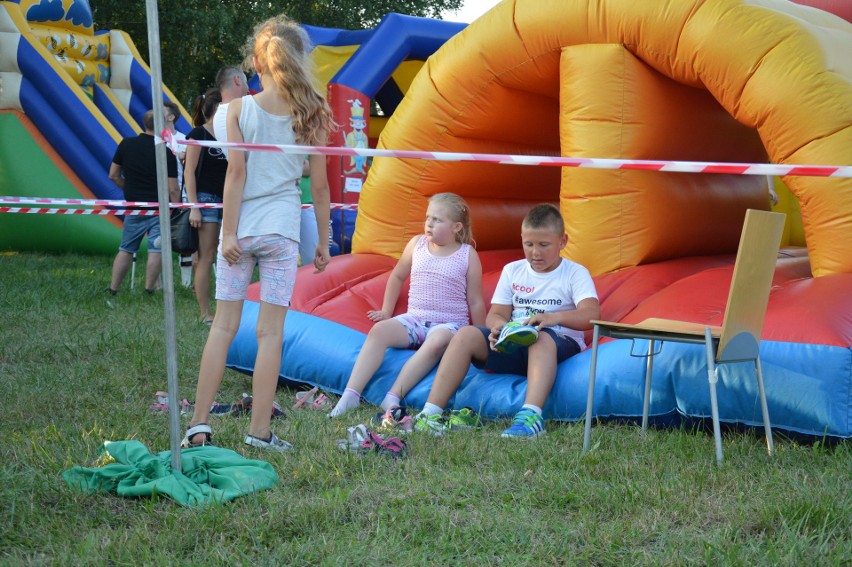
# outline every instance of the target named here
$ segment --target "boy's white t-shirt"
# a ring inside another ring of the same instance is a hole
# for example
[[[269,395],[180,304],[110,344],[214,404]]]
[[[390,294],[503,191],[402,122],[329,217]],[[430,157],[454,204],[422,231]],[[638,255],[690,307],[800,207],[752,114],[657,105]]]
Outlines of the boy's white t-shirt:
[[[513,306],[512,320],[521,322],[535,314],[573,310],[584,299],[592,298],[597,299],[597,295],[593,280],[588,270],[581,265],[563,258],[559,266],[552,271],[544,273],[535,272],[527,260],[519,260],[508,264],[504,267],[494,292],[492,304]],[[558,334],[574,339],[581,347],[585,349],[584,332],[558,325],[550,327]]]

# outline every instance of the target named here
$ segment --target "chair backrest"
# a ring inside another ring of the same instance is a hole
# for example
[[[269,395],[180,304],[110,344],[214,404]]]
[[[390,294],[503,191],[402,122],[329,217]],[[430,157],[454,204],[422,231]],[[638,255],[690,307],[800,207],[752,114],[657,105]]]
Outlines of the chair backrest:
[[[758,355],[759,344],[786,216],[780,213],[748,209],[746,214],[732,278],[716,360],[720,362],[755,359]]]

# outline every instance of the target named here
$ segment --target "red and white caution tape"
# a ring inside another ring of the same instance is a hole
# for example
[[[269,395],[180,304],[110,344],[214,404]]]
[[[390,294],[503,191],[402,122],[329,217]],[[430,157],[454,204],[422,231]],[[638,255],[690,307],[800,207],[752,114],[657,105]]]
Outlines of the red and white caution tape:
[[[158,210],[141,210],[119,209],[73,209],[51,208],[13,207],[0,207],[0,213],[40,214],[77,215],[112,216],[112,215],[133,216],[154,216],[158,215]]]
[[[126,207],[159,207],[157,202],[138,202],[114,200],[43,198],[0,196],[0,205],[15,204],[13,205],[34,204],[122,207],[118,210],[37,208],[23,207],[0,207],[0,213],[48,214],[107,215],[145,215],[157,214],[156,209],[150,209],[143,211],[126,209]],[[193,207],[209,209],[222,209],[222,203],[169,203],[170,208],[188,208]],[[358,204],[346,204],[334,203],[329,206],[333,210],[357,210]],[[310,204],[303,204],[302,208],[308,209],[314,206]]]
[[[483,154],[337,147],[261,144],[193,140],[189,139],[177,142],[168,130],[164,134],[165,141],[174,152],[179,145],[187,145],[292,154],[314,154],[340,156],[383,157],[458,162],[472,162],[521,165],[570,167],[615,170],[634,170],[689,173],[717,173],[721,174],[831,177],[852,178],[852,166],[812,165],[787,165],[775,164],[642,160],[558,157],[500,154]]]

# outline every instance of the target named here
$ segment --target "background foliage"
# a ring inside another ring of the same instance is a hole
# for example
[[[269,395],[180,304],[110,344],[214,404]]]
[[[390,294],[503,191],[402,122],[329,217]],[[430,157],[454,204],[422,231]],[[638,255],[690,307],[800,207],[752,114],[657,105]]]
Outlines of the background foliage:
[[[160,2],[158,8],[163,82],[190,111],[193,98],[213,85],[216,72],[220,66],[238,64],[241,60],[241,48],[255,24],[273,15],[284,13],[301,23],[325,27],[356,30],[374,28],[388,12],[440,19],[441,12],[459,10],[463,0],[342,0],[279,0],[273,3],[254,0],[184,0],[180,2]],[[147,62],[149,51],[145,1],[129,2],[125,0],[91,0],[91,6],[96,30],[118,29],[128,33]]]

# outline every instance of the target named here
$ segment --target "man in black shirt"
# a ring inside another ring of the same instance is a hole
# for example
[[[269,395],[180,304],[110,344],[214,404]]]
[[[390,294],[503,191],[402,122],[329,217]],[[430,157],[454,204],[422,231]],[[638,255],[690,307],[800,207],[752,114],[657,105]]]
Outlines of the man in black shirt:
[[[153,111],[147,111],[143,118],[144,132],[135,137],[122,139],[116,151],[109,172],[109,178],[121,188],[127,201],[158,202]],[[113,264],[111,281],[108,292],[114,296],[131,265],[133,256],[138,250],[143,237],[148,235],[148,251],[145,288],[147,293],[152,293],[156,287],[161,270],[161,260],[160,249],[153,244],[160,239],[159,216],[128,215],[124,219],[124,224],[121,243]],[[180,192],[177,181],[177,164],[175,156],[170,152],[166,152],[169,196],[171,202],[180,202]]]

